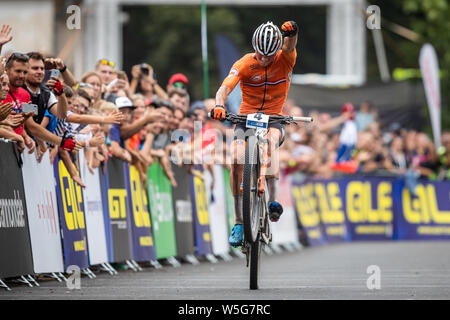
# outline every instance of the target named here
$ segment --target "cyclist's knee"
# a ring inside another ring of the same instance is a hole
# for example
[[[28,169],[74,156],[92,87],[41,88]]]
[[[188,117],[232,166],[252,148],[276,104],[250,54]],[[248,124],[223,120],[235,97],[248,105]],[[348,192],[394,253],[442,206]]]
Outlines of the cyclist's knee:
[[[245,141],[240,139],[237,139],[232,142],[230,148],[231,156],[232,164],[231,162],[232,167],[238,165],[243,165],[245,160]]]

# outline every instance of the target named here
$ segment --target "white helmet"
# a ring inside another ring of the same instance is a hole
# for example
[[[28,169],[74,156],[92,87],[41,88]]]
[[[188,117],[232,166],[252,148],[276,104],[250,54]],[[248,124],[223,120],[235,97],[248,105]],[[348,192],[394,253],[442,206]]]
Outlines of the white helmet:
[[[268,21],[268,22],[261,24],[255,31],[253,35],[252,42],[253,48],[258,52],[263,55],[270,56],[276,54],[282,46],[283,42],[283,38],[281,32],[277,26],[272,23],[273,22]]]

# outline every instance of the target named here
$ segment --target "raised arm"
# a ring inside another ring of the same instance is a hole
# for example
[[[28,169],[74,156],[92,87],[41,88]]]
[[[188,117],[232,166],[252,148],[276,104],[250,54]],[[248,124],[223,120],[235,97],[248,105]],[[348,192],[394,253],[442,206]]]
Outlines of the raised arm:
[[[287,53],[291,52],[296,48],[298,37],[298,27],[295,21],[286,21],[282,26],[281,28],[284,39],[282,50]]]

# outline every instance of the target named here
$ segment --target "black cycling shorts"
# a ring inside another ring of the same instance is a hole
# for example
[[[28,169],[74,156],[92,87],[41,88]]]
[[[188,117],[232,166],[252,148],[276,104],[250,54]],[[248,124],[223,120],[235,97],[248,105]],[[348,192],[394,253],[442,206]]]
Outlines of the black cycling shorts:
[[[241,140],[245,140],[246,137],[254,135],[254,129],[250,128],[247,128],[245,123],[238,123],[240,124],[236,124],[236,126],[234,130],[234,136],[233,141],[238,139]],[[279,143],[277,147],[280,147],[283,143],[285,139],[286,133],[285,125],[284,124],[276,123],[272,123],[274,124],[269,124],[269,128],[275,128],[279,130],[281,134],[281,138]]]

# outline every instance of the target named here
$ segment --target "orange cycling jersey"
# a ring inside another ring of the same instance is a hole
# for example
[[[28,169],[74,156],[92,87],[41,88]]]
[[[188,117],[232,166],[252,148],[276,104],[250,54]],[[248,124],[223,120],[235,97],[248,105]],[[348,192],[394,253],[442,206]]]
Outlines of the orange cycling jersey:
[[[294,50],[288,53],[281,51],[277,53],[273,61],[268,67],[261,67],[256,58],[254,53],[247,54],[235,63],[230,72],[221,85],[225,86],[233,90],[239,81],[242,94],[242,101],[239,113],[244,114],[254,113],[260,111],[270,115],[281,115],[283,106],[285,102],[290,84],[290,79],[297,55],[295,48]]]

